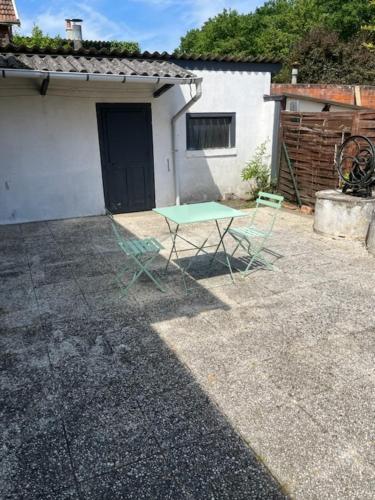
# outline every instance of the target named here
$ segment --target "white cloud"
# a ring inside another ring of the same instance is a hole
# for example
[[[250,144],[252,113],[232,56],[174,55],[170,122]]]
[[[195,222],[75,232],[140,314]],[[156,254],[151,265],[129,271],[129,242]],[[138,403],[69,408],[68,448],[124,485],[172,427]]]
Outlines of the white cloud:
[[[38,14],[33,18],[22,18],[21,33],[26,34],[30,34],[34,24],[37,24],[44,32],[54,36],[58,34],[65,37],[65,19],[73,16],[84,19],[82,28],[84,38],[90,40],[109,40],[114,39],[125,40],[139,40],[147,36],[146,32],[141,35],[134,32],[122,22],[116,22],[110,19],[95,9],[83,3],[78,3],[71,6],[69,5],[57,11],[49,9],[43,13]]]

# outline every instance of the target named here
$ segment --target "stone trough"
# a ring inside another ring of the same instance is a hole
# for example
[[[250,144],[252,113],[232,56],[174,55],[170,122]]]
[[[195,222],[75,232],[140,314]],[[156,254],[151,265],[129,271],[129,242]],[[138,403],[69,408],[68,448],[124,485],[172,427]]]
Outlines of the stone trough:
[[[359,240],[365,242],[369,231],[369,227],[375,210],[375,197],[367,198],[358,197],[345,194],[338,190],[331,189],[320,191],[316,193],[316,199],[314,223],[314,231],[323,235],[336,238],[344,238],[352,240]]]

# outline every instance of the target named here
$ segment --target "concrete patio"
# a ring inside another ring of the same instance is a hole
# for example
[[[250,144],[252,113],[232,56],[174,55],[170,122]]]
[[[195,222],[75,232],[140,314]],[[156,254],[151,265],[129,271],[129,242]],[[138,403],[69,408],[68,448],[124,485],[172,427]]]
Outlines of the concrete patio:
[[[167,294],[162,294],[146,279],[140,280],[126,300],[118,300],[118,287],[113,283],[114,273],[124,258],[117,248],[107,218],[99,217],[0,227],[0,360],[1,370],[0,415],[2,430],[0,457],[0,498],[9,499],[254,499],[275,499],[287,496],[302,499],[374,499],[375,484],[375,324],[374,317],[375,261],[359,243],[325,239],[312,232],[312,218],[283,210],[269,245],[277,258],[274,272],[257,269],[246,280],[237,276],[235,285],[213,287],[228,279],[216,266],[213,277],[205,276],[205,260],[197,259],[196,275],[200,277],[195,291],[186,296],[178,269],[163,274],[168,248],[155,264],[167,286]],[[126,233],[137,236],[156,235],[169,247],[165,221],[152,212],[117,216]],[[208,228],[193,225],[187,230],[199,239]]]

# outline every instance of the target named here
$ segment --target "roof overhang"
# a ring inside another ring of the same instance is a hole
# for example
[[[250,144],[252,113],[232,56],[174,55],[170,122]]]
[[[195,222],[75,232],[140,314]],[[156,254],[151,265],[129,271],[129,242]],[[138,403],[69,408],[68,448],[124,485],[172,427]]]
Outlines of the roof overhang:
[[[20,26],[21,24],[21,22],[19,20],[11,21],[0,20],[0,25],[11,26],[15,26],[13,25]]]
[[[37,78],[41,79],[58,80],[95,81],[107,81],[124,83],[129,82],[138,83],[163,84],[180,85],[196,83],[202,80],[201,78],[193,76],[188,78],[178,77],[133,75],[109,74],[94,73],[72,72],[50,71],[43,71],[24,69],[0,68],[0,75],[4,78],[8,77],[25,78]]]

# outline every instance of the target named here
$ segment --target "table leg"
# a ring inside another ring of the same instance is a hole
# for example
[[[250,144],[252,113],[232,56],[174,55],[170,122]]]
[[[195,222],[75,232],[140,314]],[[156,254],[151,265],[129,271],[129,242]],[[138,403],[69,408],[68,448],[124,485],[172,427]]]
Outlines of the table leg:
[[[185,268],[180,265],[180,258],[177,249],[177,238],[179,238],[187,243],[192,247],[196,249],[194,256],[195,257],[202,252],[208,255],[206,248],[211,248],[205,246],[209,238],[206,238],[200,246],[191,242],[179,234],[180,225],[178,223],[173,231],[169,220],[165,218],[169,231],[172,242],[172,246],[165,269],[167,270],[172,259],[172,255],[175,254],[176,258],[176,263],[182,274],[185,290],[188,291],[186,280],[186,276],[189,265]],[[216,260],[229,268],[231,280],[234,284],[234,278],[231,263],[225,245],[224,240],[225,236],[230,228],[234,218],[232,218],[223,232],[220,229],[219,223],[215,219],[216,226],[219,236],[219,243],[211,246],[216,249],[211,259],[209,266],[211,266],[214,260]],[[225,263],[217,258],[217,254],[220,247],[222,247],[225,255]],[[180,251],[189,251],[184,249]]]
[[[175,252],[178,259],[178,256],[176,248],[176,241],[178,234],[179,225],[177,225],[175,231],[172,231],[171,226],[167,218],[165,218],[166,222],[168,226],[169,231],[172,241],[172,247],[170,252],[169,255],[165,270],[167,271],[170,263],[173,252]]]
[[[220,239],[216,249],[211,260],[210,264],[211,266],[215,259],[216,261],[216,255],[221,245],[223,248],[227,266],[229,269],[231,277],[232,282],[234,282],[234,280],[232,268],[229,257],[228,256],[224,242],[224,238],[230,228],[232,224],[234,219],[232,218],[223,233],[220,231],[220,227],[217,220],[215,220],[216,225],[217,229]]]
[[[177,224],[175,229],[176,230],[172,231],[171,226],[168,220],[167,218],[166,220],[172,240],[172,248],[169,255],[168,261],[166,265],[166,270],[167,270],[171,260],[173,252],[176,256],[176,259],[178,267],[181,271],[185,289],[186,293],[188,289],[187,287],[186,280],[185,273],[186,275],[186,273],[185,269],[179,263],[179,256],[177,251],[176,242],[177,238],[179,237],[181,238],[179,234],[178,235],[179,228],[179,224]]]

